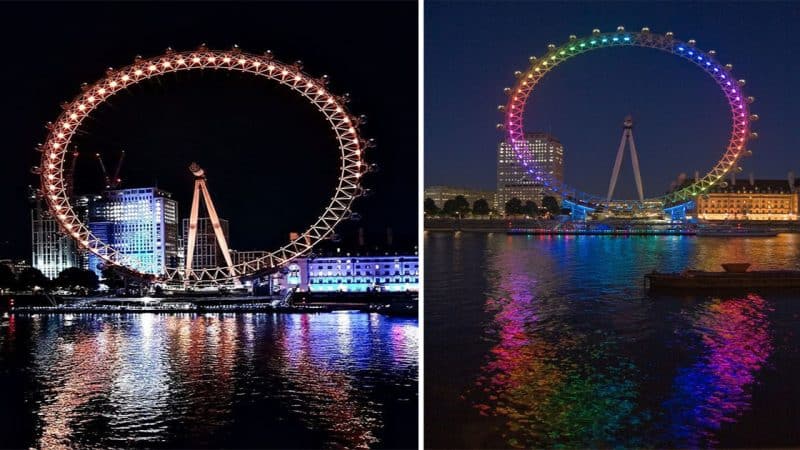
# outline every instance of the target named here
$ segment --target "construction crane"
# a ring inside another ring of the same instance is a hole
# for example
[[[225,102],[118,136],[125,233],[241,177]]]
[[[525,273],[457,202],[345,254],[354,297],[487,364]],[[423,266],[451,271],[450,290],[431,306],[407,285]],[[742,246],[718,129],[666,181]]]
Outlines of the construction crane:
[[[113,176],[109,176],[102,158],[100,153],[96,153],[96,158],[99,164],[104,178],[105,184],[106,189],[116,189],[121,183],[120,173],[122,164],[125,156],[125,152],[126,151],[122,150],[115,169]]]

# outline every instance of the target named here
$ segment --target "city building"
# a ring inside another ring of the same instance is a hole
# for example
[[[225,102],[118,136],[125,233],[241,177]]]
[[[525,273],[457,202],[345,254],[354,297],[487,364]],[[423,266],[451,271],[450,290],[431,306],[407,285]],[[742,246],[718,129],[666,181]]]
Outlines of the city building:
[[[529,201],[535,201],[541,207],[543,197],[549,195],[542,184],[534,182],[528,173],[524,164],[541,168],[543,172],[548,174],[559,183],[563,183],[564,177],[564,151],[563,146],[558,139],[548,133],[538,132],[526,133],[526,140],[521,149],[522,153],[522,162],[510,144],[504,141],[498,145],[497,158],[497,192],[494,203],[494,208],[503,213],[506,203],[513,198],[519,198],[522,202]]]
[[[442,208],[445,202],[462,195],[469,203],[471,207],[477,199],[485,199],[491,207],[495,196],[495,192],[487,190],[479,190],[439,185],[437,186],[429,186],[424,189],[424,198],[433,200],[437,207]]]
[[[55,279],[64,268],[79,267],[77,245],[71,237],[61,231],[58,223],[52,216],[42,199],[35,199],[31,214],[31,242],[32,246],[31,265],[40,271],[48,278]]]
[[[88,256],[85,252],[78,249],[74,240],[61,231],[58,223],[52,216],[43,199],[31,191],[30,198],[32,203],[31,216],[31,242],[32,246],[31,265],[42,272],[47,277],[53,279],[64,269],[73,267],[88,268]],[[84,196],[72,198],[72,205],[81,220],[87,220],[88,205],[90,197]]]
[[[211,219],[207,217],[198,217],[196,239],[192,262],[192,270],[208,269],[227,265],[222,253],[222,250],[218,244],[212,224]],[[182,221],[182,234],[180,256],[179,261],[182,265],[185,260],[186,250],[185,246],[188,241],[189,227],[189,219],[185,217]],[[220,224],[226,242],[230,242],[229,233],[229,224],[228,220],[220,218]]]
[[[171,194],[153,187],[104,191],[102,196],[89,202],[88,225],[93,234],[126,257],[127,265],[143,273],[158,274],[164,273],[166,267],[178,267],[178,206],[176,201],[171,198]],[[100,275],[101,259],[92,253],[89,257],[89,268]]]
[[[731,180],[726,187],[716,186],[709,191],[707,195],[697,197],[696,204],[696,217],[705,220],[757,220],[790,221],[798,220],[798,193],[800,185],[791,174],[787,180],[757,180],[753,179],[742,181]]]
[[[300,291],[311,292],[417,292],[419,288],[419,261],[417,255],[396,255],[392,256],[345,256],[298,258],[287,266],[287,272],[279,284],[285,288],[296,288]]]

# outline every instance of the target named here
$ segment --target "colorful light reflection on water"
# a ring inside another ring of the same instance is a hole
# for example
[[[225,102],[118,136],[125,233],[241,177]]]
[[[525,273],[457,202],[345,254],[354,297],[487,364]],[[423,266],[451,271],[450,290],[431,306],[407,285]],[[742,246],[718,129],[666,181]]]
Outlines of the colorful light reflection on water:
[[[426,237],[426,374],[437,373],[437,377],[426,376],[426,412],[434,401],[443,421],[459,421],[459,437],[426,425],[426,444],[431,447],[681,447],[800,444],[800,414],[790,406],[800,401],[800,388],[777,381],[800,373],[800,296],[744,295],[733,297],[650,296],[642,289],[642,276],[651,270],[678,271],[688,267],[716,269],[720,263],[745,258],[761,267],[792,267],[800,257],[800,235],[784,235],[769,239],[718,240],[672,237],[621,238],[587,237],[564,239],[462,233],[458,236],[430,233]],[[443,350],[461,341],[458,354]],[[778,412],[764,405],[779,404]]]
[[[177,315],[133,314],[112,316],[80,315],[13,317],[14,327],[5,327],[0,336],[4,374],[28,373],[32,378],[25,388],[24,405],[5,405],[3,414],[30,414],[28,429],[10,431],[3,437],[11,444],[45,448],[174,447],[335,447],[360,448],[410,445],[416,444],[417,324],[415,320],[389,318],[374,314],[274,315],[252,314]]]

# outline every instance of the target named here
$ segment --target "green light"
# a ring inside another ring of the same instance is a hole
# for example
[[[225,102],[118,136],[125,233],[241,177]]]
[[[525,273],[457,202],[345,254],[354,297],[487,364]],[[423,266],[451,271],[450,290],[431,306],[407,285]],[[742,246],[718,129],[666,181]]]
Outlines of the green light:
[[[589,42],[593,45],[594,45],[598,42],[595,40],[593,40]]]
[[[568,49],[571,51],[573,51],[577,48],[573,46]]]
[[[602,41],[603,43],[607,42],[607,38],[603,38]]]
[[[562,50],[560,53],[561,55],[565,55],[566,52]]]
[[[585,43],[581,43],[580,46],[580,47],[584,47],[587,45]]]

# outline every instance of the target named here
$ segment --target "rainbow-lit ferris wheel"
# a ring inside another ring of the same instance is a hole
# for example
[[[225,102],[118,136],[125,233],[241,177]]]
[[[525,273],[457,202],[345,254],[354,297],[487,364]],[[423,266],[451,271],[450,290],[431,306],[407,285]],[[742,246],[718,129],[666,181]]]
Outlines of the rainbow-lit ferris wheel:
[[[568,42],[560,46],[549,44],[547,53],[541,57],[531,56],[527,70],[514,72],[517,80],[513,88],[504,88],[508,98],[508,103],[497,108],[504,113],[504,122],[497,125],[498,129],[506,130],[508,144],[513,148],[519,162],[532,181],[541,184],[551,191],[573,201],[591,205],[601,205],[607,202],[606,197],[585,193],[558,181],[525,156],[525,132],[523,123],[525,107],[535,87],[543,77],[564,61],[593,50],[612,47],[641,47],[657,49],[679,57],[696,65],[713,78],[728,101],[732,122],[732,128],[726,151],[709,172],[689,185],[675,190],[663,196],[644,200],[640,204],[659,204],[665,207],[677,205],[692,201],[699,195],[703,195],[715,184],[724,184],[726,175],[734,171],[742,171],[737,164],[741,158],[752,154],[747,148],[748,140],[758,138],[757,133],[751,131],[751,122],[758,121],[758,115],[750,113],[749,106],[755,99],[744,94],[745,79],[736,79],[732,73],[732,65],[718,63],[715,50],[703,51],[697,48],[694,39],[684,42],[675,38],[671,31],[663,35],[651,33],[648,27],[638,32],[628,32],[621,26],[614,32],[604,33],[595,28],[590,36],[584,37],[570,36]]]
[[[133,64],[119,69],[108,68],[105,77],[92,84],[83,84],[81,93],[70,102],[63,105],[63,112],[54,122],[48,124],[49,133],[44,143],[38,146],[42,160],[37,170],[40,175],[40,193],[63,231],[73,238],[79,246],[97,256],[106,264],[182,285],[217,284],[280,267],[292,260],[308,253],[320,242],[333,236],[335,227],[350,215],[353,201],[366,192],[361,185],[361,177],[371,169],[364,159],[364,151],[372,145],[372,141],[363,139],[358,131],[363,118],[352,115],[347,108],[348,96],[337,96],[329,90],[327,76],[315,78],[302,71],[302,63],[287,64],[276,60],[270,52],[260,55],[245,52],[236,47],[230,50],[211,50],[203,45],[194,51],[177,52],[170,49],[163,55],[150,58],[137,57]],[[276,250],[250,253],[258,256],[229,266],[191,270],[185,273],[181,268],[166,267],[162,273],[152,274],[142,273],[140,262],[98,238],[80,218],[71,202],[71,183],[69,170],[65,170],[65,162],[71,154],[70,143],[83,123],[97,108],[116,94],[137,83],[171,73],[201,70],[225,70],[245,73],[276,82],[289,88],[314,105],[332,128],[340,156],[338,179],[330,202],[316,221],[307,230],[292,237],[291,241]]]

